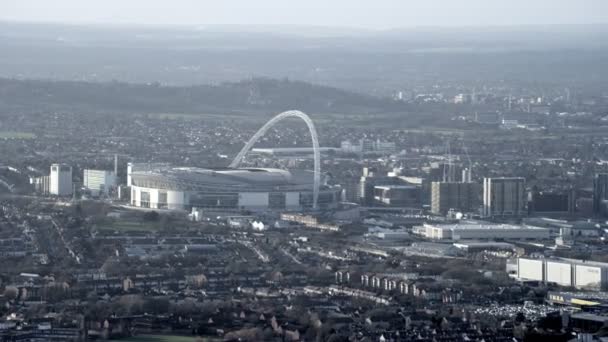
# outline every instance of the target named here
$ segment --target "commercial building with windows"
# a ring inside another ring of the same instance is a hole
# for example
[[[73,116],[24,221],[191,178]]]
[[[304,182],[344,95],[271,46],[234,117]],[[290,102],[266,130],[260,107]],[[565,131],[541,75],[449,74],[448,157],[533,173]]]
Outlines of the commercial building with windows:
[[[285,211],[310,209],[313,205],[313,172],[299,170],[293,171],[265,168],[212,169],[194,168],[179,168],[161,167],[153,170],[129,172],[131,184],[131,205],[138,207],[160,209],[189,210],[193,207],[227,210],[267,211],[272,210]],[[337,186],[322,186],[319,192],[318,204],[320,209],[336,208],[340,199],[341,188]]]
[[[479,184],[475,183],[440,182],[439,182],[431,182],[431,212],[435,214],[440,214],[445,215],[449,210],[453,209],[457,211],[468,212],[472,212],[478,210],[480,203],[481,188]]]
[[[90,191],[92,195],[96,196],[102,194],[108,194],[111,189],[117,186],[117,181],[115,173],[111,171],[103,170],[99,170],[85,169],[83,172],[83,184],[86,189]]]
[[[525,187],[525,179],[517,177],[509,178],[500,177],[502,178],[484,178],[483,191],[483,214],[485,217],[504,216],[522,216],[526,213],[525,198],[526,200]]]
[[[72,169],[70,166],[63,164],[52,164],[50,168],[50,172],[49,179],[50,177],[49,192],[51,195],[64,196],[72,195],[73,191]]]

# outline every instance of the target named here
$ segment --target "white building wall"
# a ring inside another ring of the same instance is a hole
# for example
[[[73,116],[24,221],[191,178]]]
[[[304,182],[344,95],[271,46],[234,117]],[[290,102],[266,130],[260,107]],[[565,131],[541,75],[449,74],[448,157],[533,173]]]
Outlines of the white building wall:
[[[150,193],[150,208],[158,209],[159,195],[163,190],[133,186],[131,188],[133,198],[131,200],[132,205],[139,207],[141,206],[141,193],[142,191]],[[177,210],[183,210],[187,204],[186,197],[184,192],[178,191],[166,191],[167,195],[168,209]]]
[[[70,166],[59,164],[52,164],[50,170],[50,174],[49,176],[50,180],[49,193],[53,195],[64,196],[73,194],[72,175],[72,169]]]
[[[266,192],[243,192],[245,193],[239,193],[238,207],[246,209],[249,208],[255,209],[256,208],[267,208],[269,205],[269,194]]]
[[[550,230],[542,228],[508,228],[497,226],[499,227],[494,228],[490,226],[481,228],[471,227],[461,228],[448,226],[424,224],[425,229],[424,233],[425,237],[432,239],[451,239],[455,241],[473,239],[473,240],[482,239],[490,240],[497,239],[550,239]]]
[[[150,197],[150,208],[158,209],[159,190],[157,189],[149,189]]]
[[[299,192],[290,192],[286,193],[286,207],[289,208],[299,207],[300,205],[300,196]]]
[[[518,261],[518,278],[525,280],[540,281],[544,281],[544,261],[542,260],[529,259],[519,258]]]
[[[99,170],[85,169],[83,172],[83,183],[84,187],[91,191],[92,193],[97,194],[102,190],[107,193],[109,189],[117,185],[117,180],[115,174],[111,171],[103,170]]]
[[[183,210],[185,205],[187,205],[189,202],[185,193],[181,191],[173,191],[169,190],[168,192],[167,190],[167,195],[168,209],[175,210]]]
[[[560,262],[546,261],[546,282],[551,283],[555,283],[559,285],[566,286],[573,286],[572,271],[572,266],[570,263]]]
[[[580,265],[575,265],[575,286],[578,288],[594,288],[598,289],[602,287],[603,283],[603,275],[602,268],[597,266],[587,266],[578,264]]]
[[[466,228],[468,229],[454,229],[453,235],[459,237],[459,239],[550,239],[550,233],[549,229],[539,228],[528,229],[524,228],[516,228],[512,229],[498,228],[494,229],[488,228],[472,229]]]
[[[137,207],[141,206],[141,192],[139,187],[132,187],[131,190],[131,204]]]

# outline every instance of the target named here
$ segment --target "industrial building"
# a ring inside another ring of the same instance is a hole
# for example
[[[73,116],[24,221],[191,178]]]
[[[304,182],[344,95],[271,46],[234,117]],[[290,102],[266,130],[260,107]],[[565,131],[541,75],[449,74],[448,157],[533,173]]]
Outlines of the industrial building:
[[[521,216],[525,214],[525,179],[520,177],[506,178],[503,177],[499,178],[484,178],[483,185],[483,217],[508,216]]]
[[[481,191],[480,185],[475,183],[440,182],[431,182],[431,213],[445,215],[450,209],[463,212],[471,212],[476,210],[480,203],[479,199]]]
[[[50,177],[49,192],[52,195],[61,196],[65,196],[72,195],[73,191],[72,167],[64,164],[52,164],[50,168],[50,172],[49,179]]]
[[[193,207],[227,210],[243,210],[256,211],[279,210],[284,211],[309,209],[313,207],[313,177],[312,172],[300,170],[293,171],[265,168],[212,169],[196,168],[175,168],[156,165],[155,168],[144,171],[134,171],[133,166],[127,171],[131,184],[131,205],[144,208],[183,210],[189,210]],[[340,198],[341,188],[337,186],[321,186],[318,199],[318,205],[320,209],[336,208]]]
[[[454,241],[465,240],[537,240],[550,239],[551,233],[549,229],[535,227],[504,224],[497,224],[473,221],[465,221],[465,222],[453,224],[425,224],[422,226],[414,227],[414,232],[427,238],[437,240],[450,240]]]
[[[542,259],[518,258],[509,261],[507,265],[507,271],[514,277],[523,281],[535,281],[554,284],[567,287],[573,287],[581,289],[598,290],[608,288],[608,263],[595,262],[591,261],[561,258],[559,259]]]
[[[117,180],[115,172],[105,170],[101,170],[85,169],[83,172],[83,184],[84,188],[90,191],[93,196],[98,196],[102,194],[109,194],[110,191],[117,186]]]

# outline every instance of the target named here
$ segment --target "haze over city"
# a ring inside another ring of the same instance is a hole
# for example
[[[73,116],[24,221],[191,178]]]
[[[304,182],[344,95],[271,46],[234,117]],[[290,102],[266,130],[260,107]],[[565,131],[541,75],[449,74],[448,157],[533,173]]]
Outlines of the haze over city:
[[[502,26],[580,24],[608,24],[608,4],[601,0],[533,0],[492,1],[478,0],[447,1],[441,0],[378,0],[372,4],[367,0],[309,0],[305,1],[261,0],[257,1],[241,0],[212,1],[182,0],[171,1],[121,0],[90,1],[66,0],[47,1],[41,0],[22,0],[18,1],[4,0],[0,6],[0,19],[13,21],[97,24],[196,25],[285,25],[342,27],[378,29],[425,26]]]
[[[510,341],[604,341],[608,333],[608,2],[589,0],[482,1],[310,0],[142,1],[0,0],[0,341],[113,341],[136,342],[266,341]]]

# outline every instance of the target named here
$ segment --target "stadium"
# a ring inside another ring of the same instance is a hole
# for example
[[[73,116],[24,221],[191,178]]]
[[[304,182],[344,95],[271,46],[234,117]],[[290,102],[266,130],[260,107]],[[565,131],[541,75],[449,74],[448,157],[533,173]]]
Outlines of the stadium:
[[[168,165],[130,164],[128,170],[128,184],[131,188],[131,206],[156,209],[189,210],[194,207],[223,210],[267,211],[271,210],[288,211],[298,211],[336,208],[340,198],[341,190],[339,186],[320,185],[320,155],[316,131],[309,117],[304,113],[297,111],[289,111],[280,114],[269,121],[256,133],[235,158],[228,168],[210,168],[172,167]],[[314,170],[286,170],[267,168],[240,168],[239,164],[255,143],[267,130],[279,121],[291,117],[301,118],[307,125],[311,134],[313,144]]]

